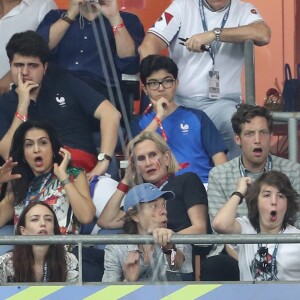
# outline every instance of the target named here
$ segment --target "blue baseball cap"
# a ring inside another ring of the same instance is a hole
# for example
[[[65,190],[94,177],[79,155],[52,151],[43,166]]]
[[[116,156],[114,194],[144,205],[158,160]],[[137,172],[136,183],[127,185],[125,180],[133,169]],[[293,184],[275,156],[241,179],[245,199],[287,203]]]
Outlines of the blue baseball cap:
[[[145,203],[153,201],[161,197],[165,199],[166,200],[172,200],[175,198],[175,194],[171,191],[163,191],[159,190],[156,186],[150,183],[143,183],[145,184],[140,184],[132,188],[125,197],[124,202],[124,209],[126,212],[131,208],[135,206],[140,203]]]

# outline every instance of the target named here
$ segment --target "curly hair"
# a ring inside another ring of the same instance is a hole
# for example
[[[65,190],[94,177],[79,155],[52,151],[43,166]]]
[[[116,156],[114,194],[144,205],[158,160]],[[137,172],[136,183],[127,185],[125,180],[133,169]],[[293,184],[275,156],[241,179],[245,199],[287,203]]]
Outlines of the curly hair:
[[[255,229],[258,230],[260,229],[259,219],[258,202],[258,197],[260,193],[262,185],[268,185],[277,188],[287,199],[287,208],[282,225],[282,229],[285,229],[288,224],[293,225],[295,221],[297,211],[299,210],[299,197],[298,193],[294,190],[288,177],[284,173],[277,171],[269,171],[261,175],[252,185],[248,190],[245,196],[246,201],[248,209],[248,217],[250,222]]]
[[[231,119],[232,126],[234,133],[240,136],[240,135],[242,131],[242,124],[249,123],[253,118],[257,117],[261,117],[266,119],[267,121],[269,132],[271,133],[273,129],[273,120],[272,116],[268,110],[264,107],[255,106],[246,104],[242,104],[237,106],[237,110],[233,115]]]

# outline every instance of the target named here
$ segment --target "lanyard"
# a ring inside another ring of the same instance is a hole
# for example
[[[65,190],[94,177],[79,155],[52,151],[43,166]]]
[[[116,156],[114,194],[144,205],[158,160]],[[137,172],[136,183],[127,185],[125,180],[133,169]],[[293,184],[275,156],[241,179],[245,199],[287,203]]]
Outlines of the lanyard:
[[[49,180],[52,175],[52,172],[50,172],[45,178],[42,183],[40,187],[38,192],[34,198],[38,199],[36,200],[38,201],[41,195],[44,191],[44,189]],[[26,206],[31,202],[32,198],[31,196],[32,192],[32,185],[31,185],[28,190],[25,202],[25,206]]]
[[[264,172],[266,172],[267,170],[267,172],[272,170],[272,158],[269,154],[268,157],[265,168],[264,167]],[[241,177],[245,177],[246,175],[245,176],[245,171],[242,162],[242,156],[240,156],[239,161],[239,168]]]
[[[205,0],[199,0],[199,7],[200,15],[204,32],[207,32],[208,30],[208,29],[205,16],[204,9],[204,5],[203,1]],[[228,8],[225,14],[221,23],[221,27],[219,28],[224,28],[224,27],[226,23],[228,18],[231,5],[231,0]],[[209,49],[209,53],[213,63],[213,67],[215,64],[215,53],[212,48],[211,46]]]

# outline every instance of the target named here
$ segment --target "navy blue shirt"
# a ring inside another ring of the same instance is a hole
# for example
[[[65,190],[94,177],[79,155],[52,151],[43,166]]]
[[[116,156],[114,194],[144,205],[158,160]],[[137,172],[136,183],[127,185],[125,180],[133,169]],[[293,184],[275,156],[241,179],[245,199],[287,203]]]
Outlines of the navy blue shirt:
[[[113,76],[113,71],[112,66],[116,66],[117,76],[121,80],[121,74],[138,74],[139,62],[138,48],[142,42],[144,37],[144,29],[142,23],[136,15],[130,13],[120,12],[121,16],[128,31],[135,43],[136,51],[133,57],[119,58],[117,54],[115,40],[112,28],[107,18],[101,16],[92,22],[82,17],[82,23],[80,23],[78,15],[74,23],[72,23],[60,42],[52,51],[52,61],[64,67],[72,72],[77,77],[83,78],[88,77],[103,84],[107,85],[106,78],[112,87],[119,86]],[[49,33],[51,25],[57,21],[65,10],[51,10],[45,17],[36,31],[48,42],[49,40]],[[106,68],[109,76],[106,76]]]
[[[92,137],[92,123],[95,119],[94,112],[106,97],[98,93],[80,80],[74,77],[67,71],[57,66],[49,65],[36,101],[31,101],[28,112],[29,120],[49,121],[57,129],[61,142],[65,145],[74,148],[83,150],[96,155],[96,149]],[[18,96],[14,89],[0,97],[0,138],[1,140],[10,127],[16,111],[18,103]]]

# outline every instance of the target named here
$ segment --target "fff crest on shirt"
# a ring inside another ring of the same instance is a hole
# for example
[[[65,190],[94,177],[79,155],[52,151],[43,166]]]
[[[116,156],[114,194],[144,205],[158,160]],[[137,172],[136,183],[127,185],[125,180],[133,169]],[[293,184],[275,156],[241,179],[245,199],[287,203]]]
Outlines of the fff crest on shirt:
[[[184,134],[188,134],[189,132],[189,124],[187,124],[183,122],[184,123],[180,123],[180,128],[182,133]]]
[[[60,107],[66,107],[66,101],[64,97],[63,96],[59,96],[57,93],[56,100],[57,104],[58,103]]]

